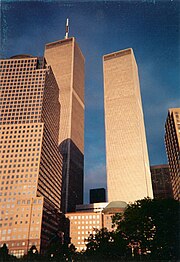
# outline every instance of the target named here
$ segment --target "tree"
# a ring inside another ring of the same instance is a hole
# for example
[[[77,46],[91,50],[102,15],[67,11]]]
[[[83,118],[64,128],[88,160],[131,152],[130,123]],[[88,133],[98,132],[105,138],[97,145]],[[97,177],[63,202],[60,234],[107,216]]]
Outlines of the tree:
[[[9,261],[9,257],[8,252],[9,252],[7,247],[5,243],[4,243],[2,247],[0,249],[0,261],[5,262],[5,261]]]
[[[60,241],[53,241],[47,250],[45,255],[44,257],[44,261],[71,261],[72,259],[75,255],[76,248],[75,247],[73,244],[68,245],[67,243],[62,244]]]
[[[141,254],[147,258],[149,256],[151,260],[153,259],[157,259],[161,260],[166,259],[175,260],[179,258],[179,248],[178,250],[179,235],[178,231],[179,227],[179,208],[180,206],[178,201],[172,199],[168,199],[160,200],[146,198],[146,199],[136,201],[135,203],[129,205],[124,213],[123,217],[117,215],[113,217],[113,222],[117,227],[117,231],[122,231],[126,237],[129,243],[129,247],[131,250],[133,256],[139,256]]]
[[[38,261],[42,261],[43,257],[43,256],[39,254],[37,249],[35,245],[32,245],[27,254],[26,254],[19,260],[25,261],[32,262],[30,261],[34,262]]]
[[[9,255],[9,251],[7,245],[4,243],[2,247],[0,249],[0,262],[17,261],[15,260],[17,260],[15,256],[11,255]]]
[[[106,228],[100,229],[102,230],[95,229],[95,234],[90,234],[90,235],[87,240],[85,256],[90,257],[94,259],[101,259],[105,260],[120,259],[125,257],[127,243],[123,236],[121,232],[117,232],[111,231],[113,232],[108,231]]]

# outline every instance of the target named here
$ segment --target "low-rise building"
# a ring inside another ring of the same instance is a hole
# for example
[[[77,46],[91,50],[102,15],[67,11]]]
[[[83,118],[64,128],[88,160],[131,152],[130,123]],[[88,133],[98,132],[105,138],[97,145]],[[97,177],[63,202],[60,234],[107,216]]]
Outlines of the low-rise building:
[[[67,217],[70,221],[70,235],[71,243],[74,244],[77,249],[78,253],[79,252],[86,249],[86,245],[88,237],[91,234],[95,234],[97,228],[99,230],[102,228],[107,228],[110,232],[112,229],[112,216],[116,213],[124,212],[125,209],[127,205],[126,202],[120,201],[114,201],[110,203],[97,203],[86,205],[78,205],[76,209],[78,211],[71,213],[67,213],[66,215]]]

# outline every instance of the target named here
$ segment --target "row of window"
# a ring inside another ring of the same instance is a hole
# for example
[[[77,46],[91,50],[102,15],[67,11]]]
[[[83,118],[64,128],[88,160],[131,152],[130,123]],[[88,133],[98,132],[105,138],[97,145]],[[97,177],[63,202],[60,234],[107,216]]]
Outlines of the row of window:
[[[43,78],[38,76],[38,78],[36,75],[36,78],[31,77],[27,78],[19,78],[19,77],[8,79],[10,78],[5,79],[4,77],[2,80],[2,85],[6,86],[8,83],[12,83],[14,85],[19,85],[19,83],[24,84],[22,85],[26,85],[30,84],[28,85],[39,84],[44,84],[40,82],[44,82],[44,76]]]
[[[99,224],[101,222],[97,220],[98,221],[89,221],[85,224]],[[84,229],[88,227],[86,226],[79,226],[76,228],[80,229]]]
[[[98,221],[89,221],[92,223],[90,223],[86,226],[78,226],[78,229],[93,229],[94,228],[93,224],[100,224],[100,222]],[[78,234],[81,234],[81,231],[78,231]],[[90,224],[92,225],[89,225]],[[71,226],[72,228],[72,225]],[[99,228],[99,225],[98,226]]]
[[[21,66],[19,71],[18,68],[14,71],[12,71],[12,66],[11,68],[7,68],[5,69],[4,67],[1,71],[1,76],[2,78],[8,76],[13,77],[11,76],[18,77],[23,77],[23,74],[25,78],[26,77],[29,75],[34,74],[39,74],[37,73],[42,74],[44,70],[45,73],[48,70],[44,69],[36,69],[35,66],[31,66],[33,67],[29,67],[25,70],[21,70],[24,68],[22,67]]]
[[[35,104],[37,103],[30,104],[30,105],[23,102],[24,103],[17,103],[19,102],[15,103],[13,105],[13,103],[9,105],[10,104],[6,105],[5,104],[0,108],[3,109],[7,110],[14,109],[18,111],[16,112],[23,110],[21,109],[28,108],[31,112],[31,110],[35,111],[36,110],[41,109],[42,105],[41,103]],[[16,102],[15,100],[14,102]]]
[[[33,147],[31,146],[35,147],[40,146],[40,143],[36,144],[38,143],[34,144],[24,144],[18,145],[20,144],[6,145],[8,146],[4,145],[0,147],[1,148],[10,148],[13,147],[11,148],[18,147],[16,148],[21,147],[31,147],[29,146]],[[10,162],[13,162],[11,158]],[[38,148],[37,149],[38,151]]]
[[[0,92],[5,96],[6,95],[10,95],[14,94],[16,95],[18,94],[23,95],[20,93],[24,93],[28,95],[33,94],[39,94],[37,95],[43,94],[43,91],[45,91],[41,88],[35,88],[35,87],[34,85],[32,90],[30,90],[28,89],[32,87],[31,86],[27,87],[26,87],[22,86],[24,87],[17,89],[19,88],[13,89],[13,87],[10,89],[5,89]]]
[[[82,231],[77,233],[80,235],[88,235],[96,232],[93,230],[96,228],[92,228],[92,230],[88,231]],[[73,239],[74,238],[76,238],[76,234],[77,234],[75,231],[75,237],[73,235]],[[98,229],[101,227],[97,226],[95,227]]]
[[[12,180],[10,184],[12,185],[15,184],[21,184],[28,183],[28,181],[26,180],[15,180],[17,181],[13,180]],[[0,189],[1,189],[1,191],[5,190],[3,191],[11,189],[12,190],[18,190],[19,187],[17,188],[10,186],[10,187],[6,185],[6,186],[3,187],[2,185]],[[28,188],[26,189],[30,188],[28,189],[32,188],[35,188],[35,186],[29,185],[24,185],[23,188],[25,189]],[[29,179],[29,183],[32,183],[31,179],[30,181]],[[36,182],[35,180],[34,182]]]
[[[1,101],[15,100],[19,100],[17,99],[22,100],[35,99],[39,100],[38,99],[42,98],[42,95],[40,95],[36,93],[28,93],[30,94],[25,93],[19,94],[19,97],[17,94],[13,93],[11,94],[6,94],[2,95],[2,99]]]
[[[5,140],[4,139],[4,143],[17,143],[32,142],[36,142],[36,143],[42,140],[40,138],[38,139],[30,139],[32,138],[28,139],[21,139],[21,140],[17,138],[18,139],[15,139],[15,136],[9,136],[5,138],[7,139],[11,139],[11,138],[16,140],[10,140],[9,141]],[[3,137],[2,138],[3,140]]]
[[[31,134],[30,137],[27,133],[27,135],[14,135],[15,134],[19,133],[17,134],[21,133],[21,132],[13,131],[15,132],[11,131],[9,132],[6,132],[6,135],[9,133],[9,134],[13,134],[13,135],[8,136],[2,136],[1,139],[16,139],[17,142],[21,142],[36,141],[34,142],[39,141],[41,141],[41,139],[39,139],[33,138],[32,140],[33,135],[35,137],[37,137],[37,134],[33,134],[35,135]],[[25,139],[23,138],[28,138],[28,137],[31,139]],[[23,133],[27,132],[24,130],[24,132],[22,132]],[[19,140],[20,137],[22,140]],[[3,135],[5,134],[3,133],[2,133]]]
[[[99,224],[100,223],[99,220],[95,220],[97,221],[77,221],[73,222],[73,225],[72,223],[71,221],[71,226],[78,224]],[[82,230],[84,227],[85,226],[82,226]],[[78,227],[79,230],[81,227]]]
[[[35,69],[34,66],[30,67],[30,66],[26,68],[24,67],[22,67],[14,69],[8,69],[4,67],[4,70],[2,67],[1,71],[2,73],[17,72],[17,71],[21,72],[25,71],[23,72],[34,70]]]
[[[16,77],[14,78],[18,77],[21,78],[30,76],[31,78],[31,74],[32,75],[40,73],[39,74],[44,73],[41,71],[45,71],[41,69],[39,70],[37,70],[34,66],[30,68],[29,66],[28,70],[17,70],[13,71],[9,69],[3,69],[3,71],[1,71],[1,77],[4,78],[7,76],[8,77]],[[19,68],[21,69],[24,67]]]
[[[39,107],[37,111],[37,108],[35,112],[34,110],[35,109],[31,107],[29,108],[25,108],[21,107],[19,108],[18,109],[18,110],[13,108],[3,109],[1,111],[2,113],[15,114],[20,112],[24,112],[25,115],[27,112],[28,112],[32,114],[33,114],[39,110],[41,109]]]
[[[32,66],[34,63],[37,63],[37,58],[33,58],[29,59],[26,58],[25,60],[25,58],[21,59],[11,58],[13,59],[9,59],[1,60],[1,65],[5,65],[16,64],[31,64],[32,62]]]
[[[28,104],[23,101],[14,101],[11,103],[12,102],[3,103],[2,108],[2,109],[6,109],[7,110],[11,108],[15,109],[19,109],[25,106],[26,107],[34,109],[32,110],[35,111],[42,108],[42,103],[40,102],[35,103],[31,104]]]
[[[11,238],[11,236],[2,236],[1,240],[3,241],[7,240],[8,241],[18,239],[27,239],[27,235],[22,235],[14,236],[14,234]],[[30,236],[29,236],[31,239],[36,238],[38,238],[38,234],[30,234]]]
[[[39,78],[43,79],[45,75],[45,71],[33,70],[31,71],[23,73],[25,72],[23,72],[19,74],[19,72],[16,73],[18,74],[13,74],[12,76],[11,72],[8,72],[7,70],[7,74],[4,74],[2,78],[5,79],[9,79],[10,76],[12,80],[13,79],[23,79],[21,80],[26,79],[34,79],[38,78],[39,80]]]
[[[34,124],[30,125],[26,125],[20,126],[22,125],[18,126],[5,126],[0,129],[4,130],[8,130],[19,129],[19,130],[19,134],[21,131],[20,130],[23,129],[23,130],[26,129],[32,129],[31,133],[32,132],[36,130],[37,129],[33,129],[36,128],[41,129],[43,125],[44,124],[32,125]]]
[[[23,157],[21,156],[27,157],[25,156],[31,157],[29,156],[34,157],[35,155],[37,156],[40,154],[38,153],[36,154],[34,153],[30,154],[20,154],[6,155],[6,158],[12,157],[10,158],[17,157]],[[7,167],[10,168],[18,168],[27,167],[26,164],[19,164],[15,165],[17,164],[10,165],[12,164],[6,166],[7,169]],[[28,168],[24,169],[26,170],[22,169],[16,172],[32,172],[35,170],[32,168]],[[4,160],[1,160],[1,163],[6,163],[10,160],[8,159]],[[36,158],[36,161],[38,161],[38,158]],[[4,158],[4,155],[1,157]],[[18,178],[18,175],[15,177]],[[23,176],[24,175],[20,176],[23,177]],[[14,178],[13,176],[12,178]]]
[[[100,217],[100,215],[88,215],[84,216],[84,215],[79,216],[81,215],[77,216],[76,215],[74,216],[70,216],[70,219],[93,219],[91,218],[95,219],[93,218],[99,219]]]
[[[1,103],[3,104],[1,105],[8,103],[10,104],[11,102],[11,104],[16,103],[16,104],[19,103],[24,103],[22,102],[30,103],[34,103],[35,100],[37,105],[39,103],[42,101],[42,98],[38,97],[37,99],[37,97],[33,98],[34,97],[29,97],[25,96],[24,98],[22,97],[20,97],[20,98],[16,96],[17,97],[11,97],[7,96],[9,97],[3,99]]]
[[[40,149],[38,148],[26,148],[28,149],[24,148],[23,149],[19,149],[13,150],[15,149],[7,150],[3,150],[2,152],[3,154],[6,153],[21,152],[25,152],[36,151],[40,151]],[[14,162],[21,162],[21,159],[18,160],[18,161],[15,159],[14,158]],[[19,157],[22,157],[22,154],[20,154]],[[10,144],[9,146],[6,147],[9,148],[10,148]],[[3,156],[2,157],[3,159]]]
[[[44,81],[38,82],[29,82],[25,84],[25,83],[19,80],[20,81],[12,82],[2,83],[2,87],[3,93],[16,93],[21,92],[26,93],[24,92],[29,92],[44,91]],[[10,89],[9,90],[9,85],[12,88]]]
[[[5,160],[8,161],[9,161],[9,163],[23,162],[27,162],[36,161],[34,160],[38,161],[38,159],[30,158],[26,158],[27,156],[25,158],[21,158],[13,159]],[[7,169],[5,168],[9,169],[10,168],[9,165],[0,165],[0,168],[4,168]],[[15,170],[10,170],[6,173],[14,173],[17,171]],[[31,163],[31,166],[38,166],[37,163]],[[34,148],[35,150],[33,151],[39,150],[35,148]],[[19,172],[21,172],[20,170]],[[20,158],[20,155],[19,156]]]
[[[36,192],[37,191],[26,191],[28,190],[24,191],[20,190],[22,191],[16,192],[8,192],[10,191],[4,192],[5,193],[0,192],[0,196],[4,196],[2,195],[7,196],[15,195],[14,196],[16,195],[19,196],[30,196],[30,195],[34,196]]]
[[[8,117],[6,119],[6,116],[3,120],[2,117],[0,120],[2,125],[3,124],[13,124],[15,121],[16,119],[16,122],[20,124],[20,123],[29,122],[27,121],[34,122],[35,124],[35,120],[37,122],[39,121],[41,116],[39,115],[35,116],[37,115],[33,116],[22,116],[24,117],[19,116],[15,117],[10,117],[12,118]]]
[[[19,119],[20,119],[20,116],[24,116],[26,119],[27,115],[31,115],[32,117],[36,117],[33,115],[39,115],[41,113],[40,110],[36,110],[38,111],[26,112],[22,112],[24,111],[15,114],[13,113],[8,113],[2,114],[1,120],[2,119],[7,119],[9,117],[11,119],[16,119],[14,118]]]

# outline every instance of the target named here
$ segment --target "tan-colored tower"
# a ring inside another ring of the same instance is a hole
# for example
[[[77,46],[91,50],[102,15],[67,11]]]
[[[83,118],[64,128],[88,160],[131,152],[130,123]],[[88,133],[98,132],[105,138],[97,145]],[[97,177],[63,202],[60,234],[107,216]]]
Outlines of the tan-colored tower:
[[[170,172],[172,185],[173,193],[174,197],[176,200],[180,200],[180,108],[172,108],[168,110],[168,115],[165,126],[165,141],[166,149],[169,165]]]
[[[107,181],[108,202],[118,200],[130,202],[149,196],[149,197],[153,197],[149,164],[146,140],[144,123],[141,99],[137,65],[133,53],[132,49],[123,50],[103,56],[104,76],[104,97],[105,119],[106,151]]]
[[[44,59],[40,60],[36,57],[24,55],[20,55],[7,59],[1,60],[1,118],[0,117],[1,131],[0,140],[1,148],[0,155],[1,163],[0,170],[1,174],[0,179],[0,208],[1,212],[0,229],[0,245],[6,242],[11,253],[18,257],[22,256],[30,249],[32,245],[35,245],[39,251],[43,252],[50,243],[52,237],[56,235],[59,230],[58,225],[58,220],[60,212],[61,195],[62,165],[62,158],[58,149],[59,123],[60,106],[59,99],[59,89],[53,74],[51,68],[44,64]]]
[[[60,127],[59,140],[60,150],[63,156],[63,174],[62,197],[62,211],[66,212],[75,210],[75,205],[83,203],[83,187],[84,153],[84,58],[74,38],[68,38],[47,44],[45,50],[45,57],[47,62],[51,66],[59,87],[60,91],[61,114],[60,121]]]

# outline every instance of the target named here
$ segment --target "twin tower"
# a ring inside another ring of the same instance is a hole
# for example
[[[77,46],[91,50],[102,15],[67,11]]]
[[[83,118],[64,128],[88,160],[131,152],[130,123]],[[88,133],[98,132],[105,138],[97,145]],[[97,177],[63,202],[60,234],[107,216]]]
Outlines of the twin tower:
[[[45,58],[41,59],[27,55],[19,55],[0,60],[1,74],[0,78],[2,86],[0,112],[0,157],[1,161],[0,194],[1,221],[0,226],[0,245],[7,242],[10,253],[19,257],[27,253],[33,244],[43,253],[51,244],[52,239],[63,229],[59,229],[62,214],[59,209],[65,213],[75,210],[77,204],[83,204],[84,156],[84,58],[74,38],[67,38],[53,43],[47,44],[45,48]],[[119,200],[127,202],[133,202],[148,196],[152,197],[152,190],[145,132],[138,75],[137,68],[132,49],[129,49],[103,56],[104,74],[104,96],[105,118],[107,178],[107,186],[108,202]]]
[[[132,49],[123,50],[103,56],[104,82],[104,98],[105,120],[106,154],[107,180],[107,188],[108,202],[119,200],[122,201],[131,202],[148,196],[153,197],[148,155],[142,107],[142,106],[137,66]],[[47,62],[51,67],[60,90],[60,105],[59,140],[58,142],[63,159],[62,200],[62,210],[66,212],[74,210],[76,204],[83,204],[84,150],[84,57],[74,38],[72,37],[47,44],[45,48],[45,58]]]

